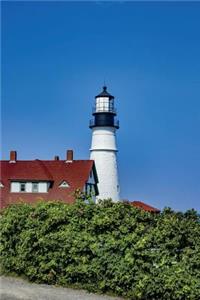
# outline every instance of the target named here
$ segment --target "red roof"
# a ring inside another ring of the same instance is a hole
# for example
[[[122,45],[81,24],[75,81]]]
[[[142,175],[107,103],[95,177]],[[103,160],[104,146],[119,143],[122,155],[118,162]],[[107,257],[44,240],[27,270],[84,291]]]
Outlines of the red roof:
[[[0,176],[0,182],[5,186],[0,189],[1,194],[0,197],[1,203],[1,207],[3,207],[16,202],[20,200],[25,202],[32,203],[38,200],[62,200],[71,204],[74,200],[74,192],[78,189],[83,190],[85,184],[88,180],[91,171],[93,170],[96,177],[96,172],[95,168],[94,161],[90,160],[73,160],[73,162],[66,163],[66,161],[62,160],[43,160],[21,161],[17,160],[15,163],[11,163],[8,161],[1,161],[0,164],[1,173]],[[29,181],[33,180],[40,181],[47,181],[51,183],[48,193],[10,193],[10,181],[14,181],[16,180],[20,181],[21,180]],[[69,188],[60,188],[59,186],[62,181],[66,181],[69,185]],[[95,179],[97,180],[97,176]]]
[[[143,202],[139,201],[132,201],[128,203],[131,203],[129,204],[137,208],[145,210],[145,211],[159,213],[160,211],[160,210],[149,205]]]

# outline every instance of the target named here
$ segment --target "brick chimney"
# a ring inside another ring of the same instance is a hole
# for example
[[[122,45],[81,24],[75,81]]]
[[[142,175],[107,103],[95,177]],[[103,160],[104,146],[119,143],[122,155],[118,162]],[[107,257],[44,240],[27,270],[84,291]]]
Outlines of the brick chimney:
[[[54,160],[58,161],[59,160],[59,156],[55,156],[54,159]]]
[[[66,162],[69,163],[73,162],[73,150],[67,150],[66,155]]]
[[[12,163],[16,163],[17,159],[17,152],[15,151],[10,151],[10,161],[8,162]]]

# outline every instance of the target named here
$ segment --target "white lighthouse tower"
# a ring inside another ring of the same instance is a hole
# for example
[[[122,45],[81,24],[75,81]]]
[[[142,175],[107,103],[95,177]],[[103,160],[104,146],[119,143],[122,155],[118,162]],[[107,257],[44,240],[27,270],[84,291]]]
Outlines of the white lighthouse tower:
[[[90,159],[94,160],[96,167],[99,182],[98,184],[99,194],[96,199],[106,199],[111,198],[115,202],[120,201],[117,161],[116,133],[116,131],[119,127],[119,121],[115,121],[116,111],[114,105],[114,97],[107,92],[107,87],[104,85],[103,90],[100,94],[95,97],[95,106],[93,110],[93,118],[90,122],[90,127],[92,130],[92,140],[90,152]]]

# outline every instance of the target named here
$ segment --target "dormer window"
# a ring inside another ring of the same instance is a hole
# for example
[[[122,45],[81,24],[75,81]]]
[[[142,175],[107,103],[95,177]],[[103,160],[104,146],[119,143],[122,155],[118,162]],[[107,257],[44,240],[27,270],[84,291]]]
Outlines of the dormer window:
[[[46,181],[40,181],[36,182],[28,181],[18,181],[14,180],[16,181],[11,181],[10,192],[13,193],[47,193],[50,186],[50,182]]]
[[[62,183],[58,186],[61,188],[69,188],[71,186],[65,181],[61,182]]]
[[[20,192],[26,192],[26,183],[20,183]]]
[[[38,183],[37,182],[33,182],[32,185],[32,191],[33,193],[37,193],[38,191]]]

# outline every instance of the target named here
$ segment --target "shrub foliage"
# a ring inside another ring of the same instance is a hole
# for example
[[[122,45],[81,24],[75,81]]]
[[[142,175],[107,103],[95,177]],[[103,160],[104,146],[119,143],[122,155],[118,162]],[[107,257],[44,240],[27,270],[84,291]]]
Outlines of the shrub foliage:
[[[185,213],[175,212],[169,209],[165,209],[158,215],[142,211],[123,203],[113,203],[109,200],[95,204],[90,201],[86,204],[81,198],[74,204],[70,205],[59,202],[41,202],[34,205],[20,204],[10,206],[2,211],[1,222],[1,264],[3,273],[12,273],[25,276],[33,281],[67,286],[72,285],[81,287],[93,291],[112,293],[132,299],[145,300],[182,300],[186,299],[200,300],[200,217],[193,209]]]

